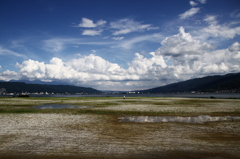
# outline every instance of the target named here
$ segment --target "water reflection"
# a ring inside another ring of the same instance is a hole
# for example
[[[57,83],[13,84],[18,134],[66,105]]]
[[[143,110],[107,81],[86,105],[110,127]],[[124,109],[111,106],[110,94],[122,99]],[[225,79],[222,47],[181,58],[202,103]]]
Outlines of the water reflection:
[[[67,104],[44,104],[46,105],[41,105],[33,107],[35,109],[78,109],[89,108],[92,106],[79,106]]]
[[[142,123],[151,122],[172,122],[189,123],[199,123],[199,124],[207,122],[225,121],[240,121],[240,117],[238,116],[216,116],[214,117],[206,115],[199,115],[201,116],[194,117],[190,117],[172,116],[130,116],[120,117],[120,122],[138,122]]]

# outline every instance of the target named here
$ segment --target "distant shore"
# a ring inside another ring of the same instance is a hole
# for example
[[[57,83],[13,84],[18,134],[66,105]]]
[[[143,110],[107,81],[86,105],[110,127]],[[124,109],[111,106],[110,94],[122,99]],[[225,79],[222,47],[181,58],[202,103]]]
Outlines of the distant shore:
[[[193,98],[222,98],[220,99],[227,98],[240,98],[240,93],[166,93],[148,94],[129,94],[115,93],[117,94],[112,93],[110,94],[92,94],[74,95],[67,94],[42,95],[37,95],[31,94],[28,96],[33,97],[121,97],[125,96],[126,98],[129,97],[174,97]],[[0,97],[13,97],[13,95],[0,95]]]

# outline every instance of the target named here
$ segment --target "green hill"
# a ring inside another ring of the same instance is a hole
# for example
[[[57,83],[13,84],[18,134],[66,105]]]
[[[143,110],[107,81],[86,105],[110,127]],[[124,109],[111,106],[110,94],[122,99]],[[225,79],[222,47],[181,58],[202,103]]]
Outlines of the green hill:
[[[215,91],[222,92],[228,92],[226,91],[233,92],[240,92],[240,73],[235,73],[237,74],[228,74],[221,76],[222,75],[208,76],[206,77],[193,79],[181,82],[171,84],[164,86],[154,88],[142,91],[140,92],[159,93],[163,93],[182,92],[189,92],[193,91],[206,92],[217,92]]]
[[[82,87],[66,85],[55,85],[37,84],[27,84],[23,82],[0,82],[0,88],[5,88],[8,93],[18,93],[27,92],[31,93],[38,92],[58,93],[96,93],[101,93],[101,91],[95,90],[97,89]]]

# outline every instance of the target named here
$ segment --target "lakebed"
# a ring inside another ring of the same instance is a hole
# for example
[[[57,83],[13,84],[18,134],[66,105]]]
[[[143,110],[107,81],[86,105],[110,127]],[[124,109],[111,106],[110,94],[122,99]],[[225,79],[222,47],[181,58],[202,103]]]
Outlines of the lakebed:
[[[240,158],[240,122],[238,118],[240,115],[240,99],[209,99],[187,98],[136,97],[123,99],[122,97],[106,97],[46,98],[0,98],[0,154],[1,158],[104,158]],[[160,117],[168,119],[172,117],[175,119],[197,118],[200,116],[225,119],[237,119],[235,120],[208,121],[201,123],[192,123],[176,122],[174,119],[169,122],[161,122]],[[159,122],[140,122],[120,121],[124,118],[144,118],[156,118]],[[51,105],[64,105],[63,109],[52,109]],[[43,105],[45,109],[36,109]],[[72,108],[65,107],[66,105]]]

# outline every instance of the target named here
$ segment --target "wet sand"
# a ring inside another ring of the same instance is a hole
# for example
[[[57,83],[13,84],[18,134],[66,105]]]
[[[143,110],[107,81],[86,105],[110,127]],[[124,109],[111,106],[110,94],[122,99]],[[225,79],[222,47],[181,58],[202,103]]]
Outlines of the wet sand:
[[[232,116],[239,116],[240,108],[240,99],[201,99],[179,98],[129,98],[101,97],[99,98],[0,98],[0,158],[32,158],[38,159],[67,158],[117,158],[121,159],[154,158],[162,158],[166,159],[173,158],[210,158],[215,159],[230,158],[235,159],[240,158],[240,120],[225,120],[225,117]],[[37,106],[46,104],[52,104],[82,106],[89,106],[85,109],[33,109]],[[223,120],[211,122],[189,123],[179,123],[174,120],[179,119],[184,121],[188,119],[192,120],[198,119],[200,116],[214,120],[218,118]],[[121,117],[137,115],[140,121],[152,121],[150,120],[165,121],[169,120],[172,122],[120,122]],[[160,119],[158,116],[164,116]]]
[[[232,122],[228,121],[199,124],[173,123],[137,123],[119,122],[117,115],[106,115],[84,114],[72,115],[74,114],[53,114],[0,114],[0,158],[122,158],[211,158],[215,158],[219,159],[224,158],[240,158],[240,121],[234,121]]]

